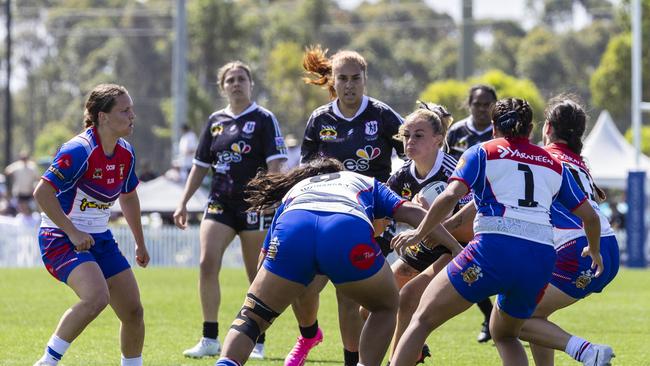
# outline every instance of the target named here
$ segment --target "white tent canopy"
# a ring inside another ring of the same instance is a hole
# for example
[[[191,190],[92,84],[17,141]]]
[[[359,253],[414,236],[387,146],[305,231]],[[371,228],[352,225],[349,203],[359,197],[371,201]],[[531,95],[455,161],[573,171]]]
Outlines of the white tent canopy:
[[[182,196],[184,188],[183,184],[171,180],[163,176],[161,176],[153,180],[146,182],[141,182],[137,188],[138,195],[142,212],[174,212]],[[188,212],[203,212],[209,196],[205,189],[199,188],[187,204],[187,208]],[[112,208],[112,211],[121,211],[118,200]]]
[[[626,185],[629,170],[637,170],[636,163],[636,149],[626,141],[615,125],[610,114],[606,111],[602,111],[594,127],[585,140],[582,156],[585,157],[592,176],[597,184],[602,187],[624,189]],[[645,170],[650,176],[650,159],[641,153],[639,170]]]

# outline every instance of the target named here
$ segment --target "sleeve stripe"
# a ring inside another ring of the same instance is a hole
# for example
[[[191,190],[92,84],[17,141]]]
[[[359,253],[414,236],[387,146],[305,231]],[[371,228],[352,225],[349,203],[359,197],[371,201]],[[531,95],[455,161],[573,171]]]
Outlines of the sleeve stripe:
[[[195,158],[193,160],[193,164],[194,164],[201,167],[205,168],[209,168],[211,165],[208,163],[203,162]]]

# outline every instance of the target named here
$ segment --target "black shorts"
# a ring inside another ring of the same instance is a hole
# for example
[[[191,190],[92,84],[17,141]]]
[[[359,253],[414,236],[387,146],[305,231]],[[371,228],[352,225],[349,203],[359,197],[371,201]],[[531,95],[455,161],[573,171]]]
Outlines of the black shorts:
[[[207,207],[204,213],[203,220],[207,219],[219,222],[232,228],[237,232],[246,231],[256,231],[267,230],[270,226],[274,216],[275,211],[269,213],[265,215],[258,211],[247,212],[249,206],[243,201],[233,201],[210,199]]]
[[[432,248],[428,247],[422,243],[417,243],[419,244],[408,247],[400,257],[401,260],[418,271],[422,272],[444,254],[451,253],[447,248],[442,245],[438,245]]]

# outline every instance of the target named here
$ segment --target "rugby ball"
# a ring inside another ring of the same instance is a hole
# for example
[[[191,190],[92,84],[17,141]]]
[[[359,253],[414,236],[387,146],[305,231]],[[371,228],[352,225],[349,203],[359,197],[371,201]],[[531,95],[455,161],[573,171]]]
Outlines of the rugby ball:
[[[418,194],[420,198],[425,200],[428,206],[430,206],[438,195],[439,195],[444,191],[447,186],[446,182],[439,181],[435,181],[428,184],[421,189]]]

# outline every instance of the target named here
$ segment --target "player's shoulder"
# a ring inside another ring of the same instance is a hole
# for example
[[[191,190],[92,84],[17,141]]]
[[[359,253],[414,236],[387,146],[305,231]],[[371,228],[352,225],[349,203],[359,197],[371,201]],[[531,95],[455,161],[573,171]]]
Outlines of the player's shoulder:
[[[448,132],[449,133],[457,133],[460,131],[466,130],[467,128],[467,124],[470,118],[471,117],[467,117],[454,123],[449,127]]]
[[[332,105],[333,102],[331,102],[316,108],[311,114],[310,119],[314,119],[327,114],[331,114],[333,110]]]

